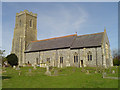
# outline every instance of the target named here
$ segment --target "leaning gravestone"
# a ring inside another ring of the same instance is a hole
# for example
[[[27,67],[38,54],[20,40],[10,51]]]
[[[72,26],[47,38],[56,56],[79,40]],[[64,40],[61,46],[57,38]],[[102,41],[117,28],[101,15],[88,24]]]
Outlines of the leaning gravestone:
[[[46,70],[45,74],[49,76],[51,76],[51,72],[49,70],[49,66],[47,64],[46,69]]]

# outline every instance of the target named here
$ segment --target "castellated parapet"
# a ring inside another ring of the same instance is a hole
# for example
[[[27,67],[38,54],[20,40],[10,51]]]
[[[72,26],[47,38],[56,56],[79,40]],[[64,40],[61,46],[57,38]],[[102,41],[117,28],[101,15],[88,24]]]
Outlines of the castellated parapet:
[[[15,24],[14,33],[12,44],[12,49],[11,53],[13,53],[17,55],[19,61],[19,65],[22,65],[24,62],[24,52],[31,41],[33,41],[37,40],[37,14],[27,11],[29,10],[25,10],[23,11],[19,12],[21,13],[16,13],[16,20]]]
[[[16,16],[19,16],[25,13],[26,13],[32,16],[37,17],[37,14],[35,13],[30,12],[27,10],[23,10],[25,11],[20,11],[20,13],[16,13]]]

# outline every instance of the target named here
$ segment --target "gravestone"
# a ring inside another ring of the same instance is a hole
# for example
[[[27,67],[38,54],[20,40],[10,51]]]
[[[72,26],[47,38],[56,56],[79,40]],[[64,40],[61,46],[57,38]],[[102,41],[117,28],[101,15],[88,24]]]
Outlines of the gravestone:
[[[88,71],[87,69],[86,74],[89,74],[89,70]]]
[[[47,64],[46,69],[46,70],[45,74],[49,76],[51,76],[51,72],[49,70],[49,66]]]
[[[84,70],[83,66],[81,72],[85,72],[85,68]]]
[[[114,71],[113,69],[112,74],[115,74],[115,70]]]
[[[19,77],[21,75],[21,71],[19,71]]]
[[[16,70],[20,70],[19,65],[16,69]]]
[[[106,72],[103,73],[103,78],[107,77],[106,76]]]
[[[32,72],[30,68],[29,71],[30,74]]]
[[[26,67],[26,64],[23,64],[23,67]]]
[[[112,73],[111,67],[110,66],[109,72]]]
[[[97,71],[94,72],[97,73]]]
[[[57,76],[58,74],[58,70],[54,70],[54,75]]]
[[[35,64],[33,69],[37,70],[35,69],[37,69]]]
[[[17,66],[13,66],[13,69],[17,68],[15,67]]]

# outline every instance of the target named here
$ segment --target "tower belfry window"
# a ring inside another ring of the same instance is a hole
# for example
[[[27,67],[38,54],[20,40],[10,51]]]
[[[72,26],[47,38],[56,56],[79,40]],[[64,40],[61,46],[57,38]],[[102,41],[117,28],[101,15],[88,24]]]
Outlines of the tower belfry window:
[[[19,22],[19,26],[21,27],[21,19]]]
[[[30,21],[30,26],[31,28],[33,23],[32,22],[32,18]]]

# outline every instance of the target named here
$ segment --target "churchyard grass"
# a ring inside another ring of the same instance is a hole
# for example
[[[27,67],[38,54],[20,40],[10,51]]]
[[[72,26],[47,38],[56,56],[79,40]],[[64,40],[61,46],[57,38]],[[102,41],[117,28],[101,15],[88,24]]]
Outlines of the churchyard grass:
[[[20,71],[21,71],[19,76],[19,70],[16,70],[12,68],[8,67],[3,71],[7,71],[5,72],[3,72],[2,81],[2,87],[5,88],[117,88],[118,86],[118,80],[116,79],[108,79],[102,78],[102,72],[100,73],[95,73],[96,68],[92,67],[88,67],[84,68],[83,72],[81,72],[82,68],[69,67],[65,68],[58,68],[50,69],[52,76],[49,76],[45,75],[45,73],[46,69],[44,68],[37,67],[36,71],[35,69],[34,71],[33,67],[21,67]],[[104,71],[109,74],[106,75],[111,76],[118,76],[118,72],[115,71],[115,74],[108,72],[111,70],[107,69]],[[56,69],[58,73],[58,75],[54,75],[54,70]],[[116,67],[112,67],[111,71],[112,70],[117,70]],[[89,74],[86,74],[86,70],[89,70]],[[31,72],[29,71],[30,69],[31,71]]]

